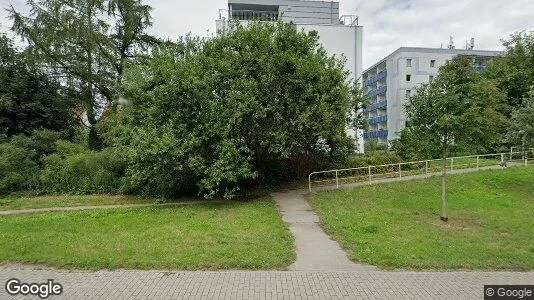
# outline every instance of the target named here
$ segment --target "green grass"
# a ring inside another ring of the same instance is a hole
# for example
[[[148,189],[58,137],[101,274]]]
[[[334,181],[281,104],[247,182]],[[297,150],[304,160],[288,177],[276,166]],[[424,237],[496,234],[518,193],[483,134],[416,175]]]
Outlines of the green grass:
[[[59,267],[90,269],[109,269],[124,268],[147,269],[261,269],[282,268],[291,264],[295,258],[293,238],[280,218],[274,203],[270,198],[263,198],[256,201],[195,204],[181,206],[52,213],[0,217],[0,261],[44,264]]]
[[[445,269],[534,270],[534,166],[526,168],[512,168],[449,176],[448,194],[449,223],[439,221],[440,203],[440,187],[438,178],[360,187],[352,189],[329,191],[311,195],[310,202],[321,218],[322,225],[347,251],[351,259],[375,265],[385,269],[401,268],[412,269]]]
[[[61,207],[86,206],[114,205],[127,204],[149,204],[157,202],[154,199],[131,196],[96,195],[88,196],[77,196],[64,195],[60,196],[49,196],[27,197],[23,197],[9,196],[0,198],[0,211],[10,210],[31,209]]]

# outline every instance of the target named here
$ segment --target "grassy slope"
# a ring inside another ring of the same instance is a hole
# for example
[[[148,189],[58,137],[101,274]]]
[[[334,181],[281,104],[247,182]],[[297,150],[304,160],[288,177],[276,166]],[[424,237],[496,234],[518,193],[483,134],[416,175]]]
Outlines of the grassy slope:
[[[201,204],[167,207],[39,214],[4,217],[0,218],[0,261],[35,263],[42,263],[53,266],[92,269],[108,268],[173,269],[225,269],[232,268],[257,269],[278,268],[288,266],[295,258],[293,239],[278,215],[274,202],[267,198],[254,201]]]
[[[515,168],[449,176],[449,223],[445,224],[439,221],[440,196],[439,179],[433,178],[425,180],[360,187],[354,189],[323,192],[310,197],[312,205],[319,212],[324,227],[349,253],[352,259],[388,268],[441,269],[511,269],[534,270],[534,167],[528,168]]]

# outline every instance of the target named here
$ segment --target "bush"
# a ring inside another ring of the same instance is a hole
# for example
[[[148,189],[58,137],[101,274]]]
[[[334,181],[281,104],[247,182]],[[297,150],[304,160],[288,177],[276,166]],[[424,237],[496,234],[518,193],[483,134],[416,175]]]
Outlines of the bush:
[[[57,142],[57,152],[44,158],[44,167],[40,177],[42,191],[46,193],[94,194],[101,193],[120,193],[124,185],[124,177],[126,165],[126,160],[118,149],[114,148],[107,148],[101,151],[89,151],[82,145],[65,142]]]
[[[37,185],[38,174],[39,172],[37,160],[37,152],[33,150],[27,149],[16,145],[11,142],[5,142],[0,144],[0,194],[35,188]]]
[[[350,157],[342,164],[338,165],[338,167],[343,168],[355,168],[379,165],[395,164],[403,161],[401,157],[399,157],[396,153],[389,151],[375,151],[368,155],[355,155]]]
[[[349,83],[348,73],[344,72],[342,60],[328,56],[325,50],[319,46],[316,33],[305,34],[286,24],[258,24],[242,27],[202,42],[185,40],[175,48],[161,49],[145,64],[129,70],[125,75],[124,96],[129,103],[122,112],[126,133],[119,135],[118,144],[128,149],[129,164],[128,173],[133,187],[139,191],[157,196],[175,196],[189,189],[207,198],[219,195],[232,198],[242,187],[251,182],[263,184],[297,178],[316,168],[316,163],[340,161],[354,150],[354,142],[346,133],[347,126],[355,123],[354,117],[362,99],[361,90]],[[114,135],[112,130],[105,137]]]

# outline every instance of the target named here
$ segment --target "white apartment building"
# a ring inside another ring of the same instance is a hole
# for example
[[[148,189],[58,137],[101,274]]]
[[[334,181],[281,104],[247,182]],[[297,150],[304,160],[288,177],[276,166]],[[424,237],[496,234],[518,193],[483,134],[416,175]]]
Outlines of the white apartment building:
[[[487,60],[502,53],[498,51],[429,48],[423,48],[401,47],[363,72],[363,85],[364,91],[371,100],[371,104],[364,110],[364,116],[367,120],[368,128],[364,132],[364,141],[374,140],[381,144],[386,144],[390,141],[398,138],[400,131],[405,128],[406,118],[404,107],[407,99],[414,94],[417,87],[423,83],[427,83],[437,75],[440,67],[455,56],[463,55],[475,57],[475,69],[482,72],[485,68]]]
[[[345,58],[345,69],[350,72],[352,79],[360,80],[362,69],[362,26],[358,26],[358,18],[353,15],[339,15],[339,2],[287,0],[229,0],[228,7],[219,11],[219,18],[216,22],[217,33],[231,28],[233,22],[267,21],[281,21],[293,24],[297,29],[305,32],[316,31],[319,36],[319,41],[329,54]],[[363,140],[360,133],[358,149],[363,152]],[[355,132],[349,131],[349,135],[356,136]]]

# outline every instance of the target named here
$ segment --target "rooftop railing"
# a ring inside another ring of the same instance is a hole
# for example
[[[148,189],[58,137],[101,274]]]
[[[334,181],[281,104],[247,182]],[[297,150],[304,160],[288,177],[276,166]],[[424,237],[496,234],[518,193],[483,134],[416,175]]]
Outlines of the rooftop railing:
[[[268,11],[246,10],[234,10],[221,9],[219,12],[219,19],[224,20],[228,19],[229,20],[257,21],[269,21],[273,22],[278,20],[279,16],[278,11]]]

